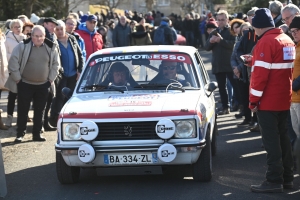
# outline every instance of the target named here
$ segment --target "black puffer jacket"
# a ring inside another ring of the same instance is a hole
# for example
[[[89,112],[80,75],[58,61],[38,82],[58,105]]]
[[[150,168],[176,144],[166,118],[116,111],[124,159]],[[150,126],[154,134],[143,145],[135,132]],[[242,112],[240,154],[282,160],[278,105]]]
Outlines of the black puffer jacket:
[[[206,40],[205,49],[208,51],[212,50],[212,73],[214,74],[224,72],[232,72],[232,69],[230,61],[236,39],[236,37],[230,34],[230,27],[226,27],[222,30],[221,31],[218,27],[216,30],[221,35],[223,39],[218,43],[210,43],[210,38],[212,37],[213,33],[213,31],[209,36],[207,42]]]

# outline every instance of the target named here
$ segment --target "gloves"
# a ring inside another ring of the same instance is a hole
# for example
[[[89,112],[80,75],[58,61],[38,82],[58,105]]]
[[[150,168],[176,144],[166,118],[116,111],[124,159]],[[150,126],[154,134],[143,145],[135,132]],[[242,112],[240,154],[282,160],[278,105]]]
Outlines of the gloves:
[[[300,90],[300,76],[297,77],[297,78],[293,80],[292,85],[292,89],[294,92],[298,92],[296,91]]]

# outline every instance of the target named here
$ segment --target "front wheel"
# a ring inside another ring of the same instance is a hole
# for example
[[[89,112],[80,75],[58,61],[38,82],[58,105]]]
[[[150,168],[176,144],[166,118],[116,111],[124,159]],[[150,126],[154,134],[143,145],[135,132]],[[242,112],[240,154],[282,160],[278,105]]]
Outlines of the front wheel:
[[[212,136],[211,146],[212,156],[215,156],[217,152],[217,140],[218,132],[217,123],[216,121],[214,127],[213,131]]]
[[[195,181],[199,181],[206,182],[211,180],[212,176],[212,163],[211,146],[210,135],[210,131],[208,128],[206,135],[206,146],[202,150],[200,155],[196,163],[192,164],[193,178]]]
[[[79,181],[80,173],[80,167],[72,167],[67,165],[64,160],[61,154],[62,153],[56,153],[56,170],[58,179],[60,183],[65,184],[71,184],[76,183]]]

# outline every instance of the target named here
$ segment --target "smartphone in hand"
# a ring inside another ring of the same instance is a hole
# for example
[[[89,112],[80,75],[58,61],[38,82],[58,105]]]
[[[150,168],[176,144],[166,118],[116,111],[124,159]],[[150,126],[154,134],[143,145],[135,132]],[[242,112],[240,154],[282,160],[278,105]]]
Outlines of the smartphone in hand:
[[[248,61],[246,59],[243,55],[240,56],[241,60],[245,63],[243,64],[248,64]]]

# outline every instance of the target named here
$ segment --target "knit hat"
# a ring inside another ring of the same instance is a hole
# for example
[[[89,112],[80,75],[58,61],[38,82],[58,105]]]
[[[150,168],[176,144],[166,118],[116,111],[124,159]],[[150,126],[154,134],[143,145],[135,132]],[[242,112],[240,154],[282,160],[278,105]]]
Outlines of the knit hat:
[[[210,18],[206,25],[206,28],[218,28],[218,24],[217,23],[214,19],[215,18]]]
[[[88,15],[86,14],[87,15],[83,15],[80,20],[81,23],[83,23],[87,21]]]
[[[260,8],[262,9],[258,9],[255,13],[255,15],[252,20],[252,26],[256,28],[260,28],[275,27],[274,21],[271,14],[270,10],[266,8]]]
[[[300,28],[300,16],[295,16],[292,21],[289,27],[290,29],[293,28]]]

